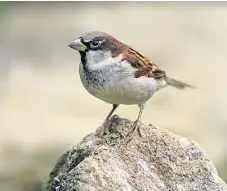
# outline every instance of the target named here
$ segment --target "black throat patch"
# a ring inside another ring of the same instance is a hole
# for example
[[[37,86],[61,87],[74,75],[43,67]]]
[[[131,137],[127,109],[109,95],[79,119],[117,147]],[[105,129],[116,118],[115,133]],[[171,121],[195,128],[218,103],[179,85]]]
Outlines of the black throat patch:
[[[87,65],[86,52],[89,52],[87,51],[81,51],[79,52],[81,57],[81,62],[83,66],[84,70],[87,70],[86,63]]]
[[[81,57],[81,61],[83,65],[86,65],[86,61],[87,63],[86,58],[86,52],[80,51],[82,52],[79,52]]]

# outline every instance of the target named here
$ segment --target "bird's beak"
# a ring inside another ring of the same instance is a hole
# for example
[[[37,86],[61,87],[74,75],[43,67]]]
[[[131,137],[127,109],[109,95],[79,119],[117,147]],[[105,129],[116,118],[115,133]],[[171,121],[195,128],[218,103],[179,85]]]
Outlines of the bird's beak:
[[[68,45],[69,47],[79,51],[82,52],[86,50],[87,48],[81,41],[80,37],[79,39],[76,40],[72,42]]]

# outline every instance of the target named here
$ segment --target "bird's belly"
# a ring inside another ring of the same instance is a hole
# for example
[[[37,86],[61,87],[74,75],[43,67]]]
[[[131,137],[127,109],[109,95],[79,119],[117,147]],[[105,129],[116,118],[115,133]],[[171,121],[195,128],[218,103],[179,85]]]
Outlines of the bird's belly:
[[[129,91],[121,92],[119,91],[113,90],[112,92],[110,91],[106,91],[100,90],[93,94],[93,95],[101,100],[111,104],[121,104],[128,105],[141,104],[146,102],[152,95],[151,93],[149,96],[145,96],[144,93],[140,92],[137,91],[137,92],[133,91],[132,93],[134,94],[129,93]],[[137,96],[133,96],[136,92]],[[140,95],[141,96],[138,96],[138,92]],[[128,94],[126,93],[128,92]]]
[[[138,78],[134,78],[134,76],[129,76],[125,78],[120,78],[115,76],[109,77],[111,78],[106,79],[103,76],[98,78],[99,83],[92,83],[87,79],[82,76],[81,80],[85,88],[89,93],[105,102],[112,104],[123,104],[127,105],[140,104],[145,103],[154,93],[157,90],[158,86],[156,79],[144,77]]]

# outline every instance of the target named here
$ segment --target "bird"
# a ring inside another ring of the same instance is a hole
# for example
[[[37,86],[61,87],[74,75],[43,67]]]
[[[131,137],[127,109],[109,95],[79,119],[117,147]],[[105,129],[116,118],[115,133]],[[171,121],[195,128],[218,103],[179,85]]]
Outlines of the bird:
[[[79,73],[81,81],[84,87],[90,94],[103,101],[109,104],[112,104],[112,108],[102,124],[102,129],[98,136],[101,137],[104,135],[106,124],[109,120],[119,105],[139,105],[139,112],[137,118],[134,122],[131,130],[128,136],[132,139],[141,121],[141,117],[147,101],[159,90],[169,85],[179,89],[191,88],[195,88],[195,87],[173,78],[169,77],[164,70],[150,60],[135,49],[112,36],[102,31],[90,31],[92,32],[83,33],[80,37],[73,41],[67,46],[78,51],[79,51],[81,61],[79,65]]]

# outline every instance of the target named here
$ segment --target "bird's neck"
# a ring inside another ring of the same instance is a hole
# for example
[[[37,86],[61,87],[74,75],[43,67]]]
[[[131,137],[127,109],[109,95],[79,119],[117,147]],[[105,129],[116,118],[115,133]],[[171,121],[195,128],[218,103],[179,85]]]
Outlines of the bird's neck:
[[[81,62],[83,66],[84,70],[86,70],[95,71],[104,69],[111,68],[119,64],[122,58],[122,55],[118,55],[117,57],[112,57],[111,52],[107,51],[89,51],[87,52],[82,52],[80,53],[81,57]]]
[[[81,62],[84,67],[89,68],[98,68],[102,66],[104,65],[102,64],[107,64],[109,61],[111,57],[112,59],[110,52],[106,51],[98,51],[100,50],[94,51],[90,50],[87,52],[80,52],[81,58]]]

